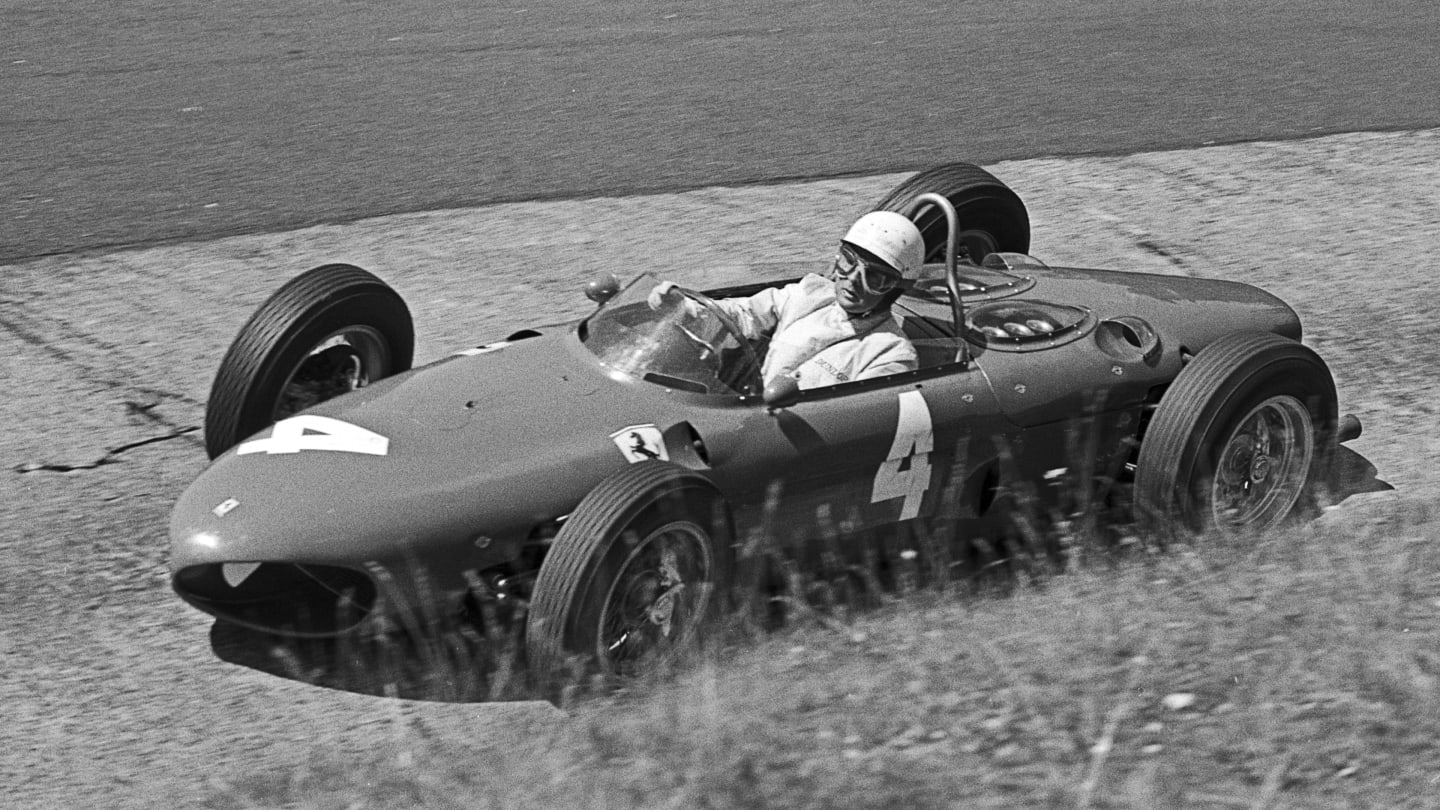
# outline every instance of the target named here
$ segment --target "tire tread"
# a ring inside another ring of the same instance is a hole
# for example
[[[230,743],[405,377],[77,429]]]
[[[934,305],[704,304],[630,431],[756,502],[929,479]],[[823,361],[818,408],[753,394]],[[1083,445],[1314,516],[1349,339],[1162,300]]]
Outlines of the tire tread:
[[[531,673],[544,682],[562,673],[570,653],[566,650],[565,637],[572,619],[567,612],[589,584],[584,571],[615,529],[628,523],[668,493],[699,489],[714,497],[719,497],[706,478],[672,464],[655,461],[647,461],[632,465],[604,480],[585,496],[562,528],[545,560],[535,584],[527,621],[527,651]],[[717,547],[717,555],[725,551]]]
[[[273,362],[276,349],[306,316],[347,298],[368,295],[379,296],[403,314],[403,339],[391,347],[394,364],[393,373],[410,369],[413,362],[413,323],[403,299],[379,277],[356,266],[345,264],[326,264],[302,273],[282,286],[247,319],[224,356],[208,396],[205,420],[205,438],[208,456],[215,458],[239,440],[241,417],[255,388],[251,383]]]
[[[958,162],[939,166],[923,171],[905,180],[879,201],[874,209],[902,212],[917,195],[928,192],[940,193],[960,209],[962,229],[966,224],[965,207],[980,202],[988,203],[987,212],[1004,226],[993,232],[1001,252],[1027,253],[1030,245],[1030,226],[1028,213],[1020,197],[1005,183],[983,168],[971,163]],[[928,230],[928,223],[921,229]]]
[[[1278,364],[1298,362],[1323,373],[1326,384],[1324,413],[1314,414],[1317,437],[1315,466],[1322,466],[1326,461],[1325,446],[1334,424],[1335,388],[1327,367],[1317,353],[1297,341],[1269,332],[1243,332],[1223,336],[1195,356],[1166,391],[1147,430],[1138,456],[1135,486],[1136,521],[1147,534],[1169,534],[1169,528],[1159,524],[1170,520],[1183,483],[1181,479],[1194,436],[1202,435],[1218,417],[1213,406],[1217,390],[1234,380],[1249,380]]]

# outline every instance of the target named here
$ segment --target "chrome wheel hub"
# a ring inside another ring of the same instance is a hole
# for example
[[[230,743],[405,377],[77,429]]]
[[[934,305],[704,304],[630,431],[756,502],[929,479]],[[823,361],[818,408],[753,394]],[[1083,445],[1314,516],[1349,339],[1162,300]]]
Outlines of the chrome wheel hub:
[[[1214,523],[1221,528],[1261,530],[1274,526],[1293,509],[1304,489],[1315,454],[1314,426],[1307,407],[1292,395],[1270,397],[1257,405],[1239,421],[1220,453],[1211,492]]]

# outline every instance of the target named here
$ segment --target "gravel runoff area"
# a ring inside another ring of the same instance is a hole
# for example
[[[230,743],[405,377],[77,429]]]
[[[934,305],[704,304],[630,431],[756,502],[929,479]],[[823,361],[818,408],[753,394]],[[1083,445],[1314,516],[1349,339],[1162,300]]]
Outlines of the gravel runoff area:
[[[563,716],[541,703],[456,705],[381,699],[313,687],[220,661],[210,647],[211,622],[173,597],[166,584],[166,528],[170,504],[205,463],[198,431],[211,375],[226,345],[252,309],[289,276],[323,261],[350,261],[386,277],[408,298],[420,331],[416,359],[425,361],[528,324],[554,322],[588,310],[579,286],[596,270],[649,271],[703,287],[767,276],[764,262],[812,258],[820,268],[846,224],[903,177],[892,175],[770,187],[716,188],[675,195],[530,203],[379,218],[359,223],[95,255],[68,255],[0,268],[0,377],[6,384],[0,435],[0,702],[5,708],[0,773],[9,807],[193,805],[211,779],[303,761],[315,751],[367,751],[410,716],[488,746],[544,730]],[[1033,253],[1051,263],[1240,279],[1277,292],[1302,313],[1309,342],[1333,365],[1344,408],[1362,416],[1367,432],[1351,445],[1395,491],[1354,497],[1326,519],[1385,509],[1390,499],[1435,497],[1436,355],[1428,291],[1440,251],[1440,131],[1355,134],[1105,158],[1026,160],[988,166],[1027,199],[1034,225]]]

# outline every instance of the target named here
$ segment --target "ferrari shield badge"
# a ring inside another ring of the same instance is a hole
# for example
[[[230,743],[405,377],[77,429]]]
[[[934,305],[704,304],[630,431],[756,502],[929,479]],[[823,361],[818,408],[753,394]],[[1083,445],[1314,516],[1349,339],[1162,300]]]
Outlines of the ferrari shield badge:
[[[609,435],[630,464],[649,460],[669,460],[661,432],[653,423],[626,427]]]

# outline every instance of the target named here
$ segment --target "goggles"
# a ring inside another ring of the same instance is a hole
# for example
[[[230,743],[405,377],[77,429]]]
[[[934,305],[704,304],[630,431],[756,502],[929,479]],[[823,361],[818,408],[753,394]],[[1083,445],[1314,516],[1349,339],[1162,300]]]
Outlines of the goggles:
[[[859,271],[860,284],[868,294],[879,295],[892,291],[899,286],[904,279],[896,270],[882,263],[867,261],[856,253],[850,246],[842,244],[836,256],[833,271],[838,277],[851,278]]]

